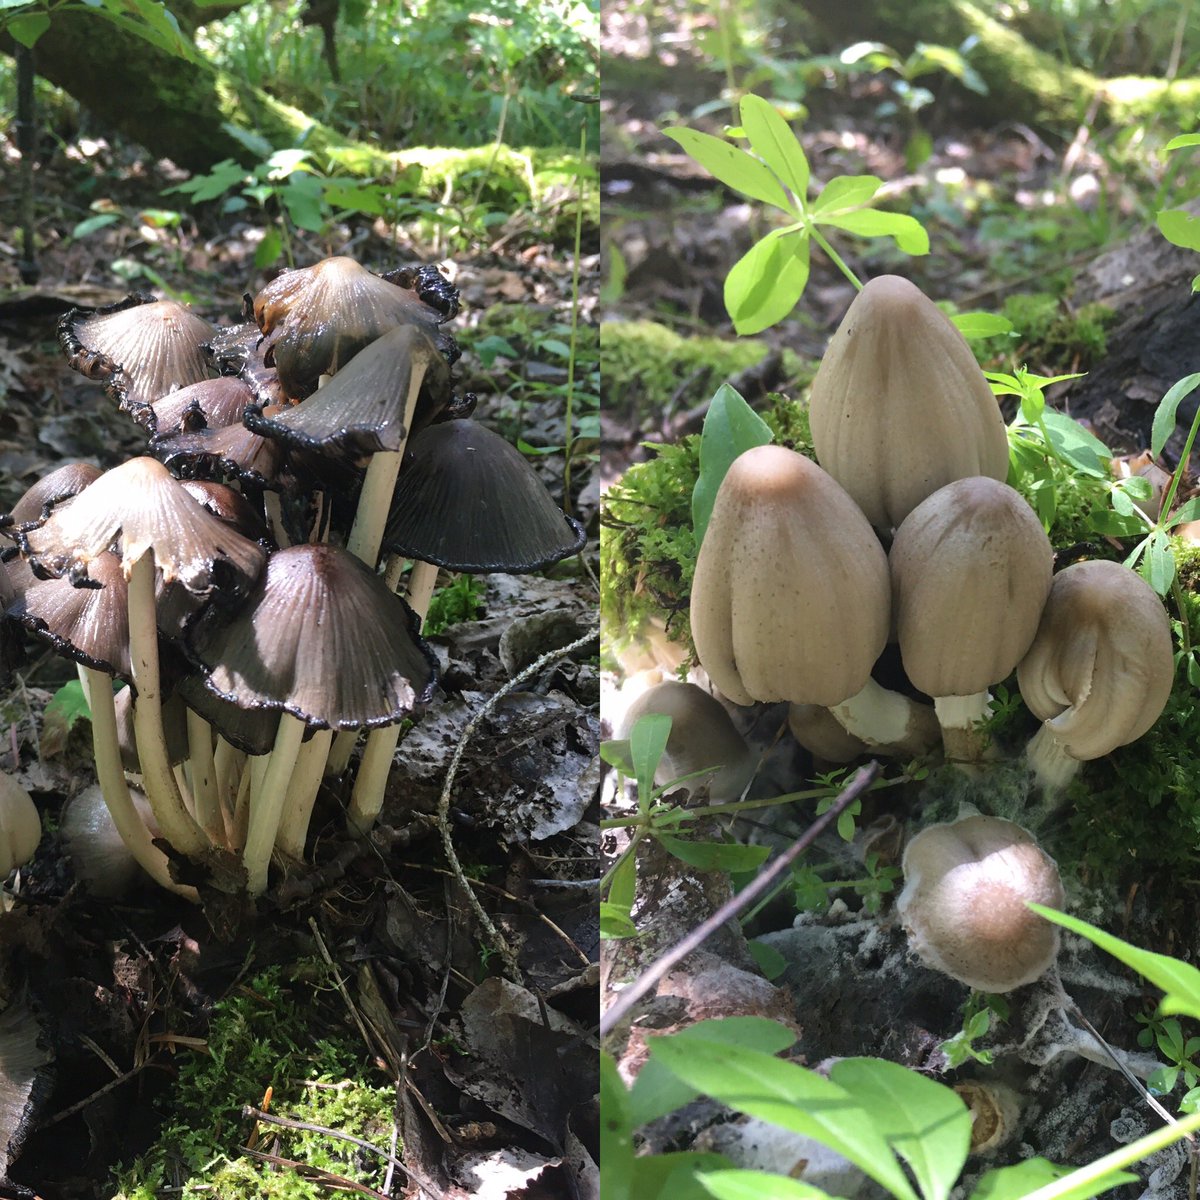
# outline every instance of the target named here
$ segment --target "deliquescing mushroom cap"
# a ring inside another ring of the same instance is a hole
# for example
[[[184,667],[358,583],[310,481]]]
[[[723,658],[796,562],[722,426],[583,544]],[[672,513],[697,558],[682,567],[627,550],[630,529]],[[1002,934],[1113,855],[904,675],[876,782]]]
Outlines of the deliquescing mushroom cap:
[[[264,405],[291,403],[274,367],[268,366],[265,361],[266,350],[258,324],[251,320],[243,324],[220,329],[202,348],[209,363],[221,376],[237,376],[250,388],[257,403]]]
[[[348,257],[331,257],[307,268],[285,272],[263,288],[253,300],[253,314],[265,338],[265,363],[275,366],[289,397],[304,397],[315,391],[320,374],[335,374],[366,345],[396,325],[417,325],[434,336],[445,315],[422,299],[416,289],[398,285],[376,275]]]
[[[981,475],[1004,481],[1008,465],[1007,438],[999,406],[966,341],[949,320],[915,285],[898,276],[880,276],[868,282],[852,303],[825,352],[810,392],[810,425],[818,462],[849,492],[874,527],[893,529],[927,496],[956,479]]]
[[[29,793],[12,777],[0,772],[0,878],[6,876],[15,867],[23,865],[33,857],[41,838],[42,828],[39,814]]]
[[[449,386],[449,368],[430,336],[421,328],[409,325],[391,329],[360,351],[328,383],[299,404],[272,414],[252,406],[245,414],[245,426],[262,436],[275,439],[287,446],[339,458],[348,465],[363,466],[375,452],[398,450],[407,432],[404,417],[413,372],[423,371],[422,389],[439,398],[433,405],[441,409]]]
[[[206,379],[210,375],[201,346],[215,332],[210,324],[173,300],[156,301],[147,295],[136,294],[117,305],[96,310],[71,310],[58,325],[59,339],[72,367],[92,379],[103,380],[110,395],[137,419],[140,412],[171,391]]]
[[[249,385],[238,377],[227,376],[205,380],[174,391],[151,405],[146,423],[152,434],[161,438],[200,428],[217,428],[240,424],[247,405],[253,402],[255,397]]]
[[[278,441],[255,432],[240,422],[215,428],[198,428],[151,441],[151,450],[158,459],[184,476],[207,478],[217,476],[245,481],[270,490],[280,491],[285,485],[287,458],[286,448]],[[273,407],[263,411],[274,414],[284,412],[289,409]]]
[[[927,965],[984,992],[1003,993],[1036,980],[1053,962],[1058,950],[1058,929],[1025,906],[1027,901],[1061,909],[1064,895],[1056,864],[1019,825],[1006,820],[978,814],[927,827],[909,841],[901,863],[906,885],[897,900],[897,911],[907,931],[911,947]]]
[[[43,520],[56,505],[80,492],[102,474],[100,468],[88,462],[74,462],[65,464],[44,476],[32,485],[15,504],[10,514],[0,517],[0,528]]]
[[[890,591],[886,556],[875,533],[849,495],[824,470],[794,451],[770,444],[747,451],[733,462],[718,492],[697,561],[691,599],[691,625],[698,658],[719,690],[736,704],[783,700],[832,706],[855,696],[866,686],[872,668],[886,644],[890,615]]]
[[[279,711],[274,709],[241,707],[229,700],[210,691],[202,674],[194,673],[182,677],[176,685],[175,693],[187,707],[195,711],[219,734],[236,748],[250,755],[259,756],[269,753],[274,746],[279,724]]]
[[[948,484],[920,503],[899,526],[889,553],[894,618],[905,671],[914,686],[932,696],[972,696],[1007,678],[1030,648],[1051,586],[1054,552],[1039,520],[1023,497],[1007,485],[987,477],[971,477]]]
[[[1087,762],[1139,738],[1158,720],[1170,695],[1174,677],[1173,643],[1167,613],[1154,590],[1131,569],[1112,561],[1098,560],[1075,563],[1055,576],[1036,637],[1018,668],[1019,691],[1027,706],[1049,728],[1071,757]]]
[[[394,493],[382,544],[395,553],[457,571],[518,573],[539,570],[580,551],[587,538],[582,526],[559,509],[524,456],[500,436],[472,419],[445,421],[426,428],[413,439]]]
[[[266,552],[206,511],[157,460],[141,456],[110,470],[74,498],[57,507],[42,524],[17,533],[21,547],[37,574],[68,575],[76,582],[86,578],[90,562],[116,544],[127,578],[135,562],[152,549],[164,583],[179,581],[191,592],[205,597],[217,588],[231,595],[245,592],[261,572]]]
[[[344,549],[323,544],[297,545],[270,555],[262,579],[232,621],[199,620],[192,643],[196,660],[206,668],[208,690],[243,707],[286,711],[313,726],[341,729],[392,724],[432,695],[437,662],[427,644],[418,637],[416,617],[374,573]]]

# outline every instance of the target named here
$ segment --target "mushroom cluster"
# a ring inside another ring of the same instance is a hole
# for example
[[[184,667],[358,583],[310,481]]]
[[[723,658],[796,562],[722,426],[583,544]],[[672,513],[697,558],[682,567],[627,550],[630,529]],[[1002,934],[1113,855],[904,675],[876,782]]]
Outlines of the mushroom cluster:
[[[840,757],[858,745],[876,753],[910,756],[929,752],[940,740],[947,760],[975,764],[986,751],[977,726],[990,713],[990,688],[1017,673],[1021,694],[1044,726],[1029,748],[1029,759],[1042,786],[1059,789],[1078,765],[1142,735],[1160,716],[1172,687],[1172,647],[1166,612],[1148,585],[1124,566],[1107,562],[1082,563],[1054,577],[1052,546],[1028,502],[1006,483],[1007,443],[998,405],[966,342],[942,312],[910,282],[886,275],[865,285],[835,333],[812,386],[810,417],[817,463],[781,446],[758,446],[735,459],[718,491],[697,560],[691,602],[691,624],[697,657],[714,685],[734,703],[789,701],[796,730],[818,729],[823,708],[852,738],[819,736]],[[896,641],[908,685],[890,691],[874,678],[888,639]]]
[[[458,294],[435,267],[374,274],[347,257],[282,274],[246,303],[244,324],[218,329],[176,303],[138,294],[109,309],[74,310],[61,321],[58,335],[73,367],[96,381],[147,433],[146,453],[105,472],[75,463],[36,483],[0,524],[11,545],[0,564],[6,616],[75,662],[90,705],[97,777],[113,826],[140,866],[164,887],[194,898],[172,859],[235,854],[244,866],[250,896],[265,892],[272,855],[298,860],[323,776],[347,768],[362,730],[367,734],[347,816],[353,834],[367,831],[380,811],[402,720],[432,699],[437,679],[436,657],[419,633],[439,570],[520,572],[539,569],[581,549],[584,530],[558,508],[522,455],[470,418],[475,398],[454,396],[451,370],[459,351],[441,326],[457,314]],[[130,685],[114,697],[114,679]]]

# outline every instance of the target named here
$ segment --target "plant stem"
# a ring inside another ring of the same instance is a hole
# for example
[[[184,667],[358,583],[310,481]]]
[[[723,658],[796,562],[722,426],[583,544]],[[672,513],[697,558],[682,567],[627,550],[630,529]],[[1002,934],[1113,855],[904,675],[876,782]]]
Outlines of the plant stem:
[[[853,285],[857,291],[861,291],[864,285],[840,256],[821,232],[817,226],[811,225],[809,229],[810,235],[824,251],[831,260]]]
[[[644,826],[634,831],[629,843],[602,877],[599,884],[599,891],[602,896],[620,867],[635,851],[641,840],[645,837],[647,831]]]

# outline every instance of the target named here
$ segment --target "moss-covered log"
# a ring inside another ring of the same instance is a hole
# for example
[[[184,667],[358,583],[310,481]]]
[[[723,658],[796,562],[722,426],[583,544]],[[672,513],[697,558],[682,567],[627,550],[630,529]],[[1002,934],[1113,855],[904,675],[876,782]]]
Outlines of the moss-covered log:
[[[1192,127],[1200,100],[1200,80],[1133,77],[1103,78],[1078,68],[1067,67],[971,0],[877,0],[865,21],[862,7],[837,0],[805,0],[805,7],[835,38],[849,43],[867,37],[884,41],[907,54],[918,41],[957,47],[969,38],[978,39],[968,59],[988,86],[987,96],[971,98],[971,104],[990,117],[1053,127],[1074,126],[1088,117],[1100,124],[1123,124],[1155,113],[1184,130]]]

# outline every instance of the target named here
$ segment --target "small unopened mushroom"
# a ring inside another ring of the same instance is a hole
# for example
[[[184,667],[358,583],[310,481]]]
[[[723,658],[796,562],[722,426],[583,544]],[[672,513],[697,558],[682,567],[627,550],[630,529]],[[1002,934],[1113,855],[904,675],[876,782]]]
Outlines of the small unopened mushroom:
[[[6,876],[16,867],[23,865],[32,858],[40,841],[42,830],[40,816],[28,792],[10,776],[0,773],[0,879]]]
[[[1077,772],[1081,762],[1096,759],[1142,736],[1158,720],[1170,695],[1174,676],[1173,646],[1168,615],[1156,594],[1135,572],[1118,563],[1100,560],[1077,563],[1064,569],[1054,579],[1035,640],[1018,668],[1018,687],[1027,706],[1044,723],[1027,748],[1028,759],[1041,785],[1050,790],[1061,789]]]
[[[968,344],[950,321],[912,282],[887,274],[869,281],[852,303],[825,352],[810,392],[810,425],[818,462],[847,490],[875,528],[894,529],[924,498],[956,479],[982,475],[1003,481],[1008,467],[1007,437],[998,404]]]
[[[712,772],[708,777],[690,780],[686,786],[694,789],[707,784],[708,795],[716,802],[737,800],[754,773],[755,757],[720,702],[695,684],[668,679],[644,691],[630,706],[625,715],[619,736],[626,737],[639,718],[651,714],[666,714],[673,719],[664,755],[656,775],[656,783],[661,786],[683,776],[704,770]]]
[[[85,789],[72,798],[63,809],[58,831],[77,878],[92,896],[109,898],[119,896],[131,888],[142,871],[118,829],[103,796],[101,787],[97,784]],[[134,807],[153,837],[159,835],[148,802],[140,792],[130,789]]]
[[[906,885],[897,900],[897,911],[909,936],[910,945],[925,964],[979,990],[1002,994],[1035,980],[1054,962],[1058,948],[1058,928],[1026,907],[1029,901],[1061,909],[1064,895],[1056,864],[1024,829],[1010,821],[976,814],[925,828],[909,842],[901,862]]]
[[[889,555],[895,624],[905,671],[915,687],[933,697],[948,758],[968,761],[980,758],[982,747],[972,727],[989,713],[989,687],[1009,677],[1033,642],[1051,584],[1054,553],[1039,520],[1023,497],[1008,485],[983,476],[951,482],[920,503],[898,527]]]

